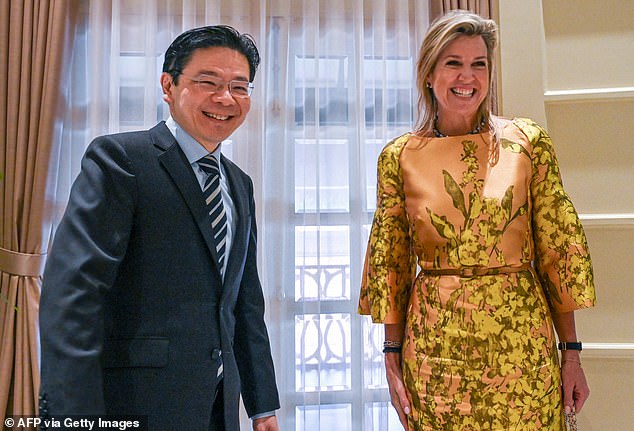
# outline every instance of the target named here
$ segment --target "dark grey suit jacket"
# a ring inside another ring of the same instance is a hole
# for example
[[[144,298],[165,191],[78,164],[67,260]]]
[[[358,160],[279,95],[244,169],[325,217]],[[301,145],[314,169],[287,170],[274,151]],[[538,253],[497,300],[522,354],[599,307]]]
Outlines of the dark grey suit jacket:
[[[252,182],[249,177],[228,159],[222,158],[236,210],[236,228],[223,284],[218,268],[210,223],[197,180],[184,154],[163,121],[149,131],[116,134],[97,138],[87,149],[64,216],[58,228],[45,269],[40,306],[41,362],[40,415],[119,414],[149,415],[150,430],[208,430],[220,363],[224,363],[225,422],[228,430],[239,430],[239,397],[241,391],[248,415],[275,410],[280,407],[268,337],[263,318],[264,300],[256,266],[256,229]]]

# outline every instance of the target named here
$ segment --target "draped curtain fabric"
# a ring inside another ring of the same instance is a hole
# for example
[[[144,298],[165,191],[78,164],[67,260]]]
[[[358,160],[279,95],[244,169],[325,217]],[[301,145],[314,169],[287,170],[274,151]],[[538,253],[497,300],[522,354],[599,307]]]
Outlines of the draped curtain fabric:
[[[389,401],[381,349],[383,328],[355,314],[366,243],[375,203],[376,161],[381,148],[392,138],[411,129],[415,114],[416,93],[414,79],[416,54],[429,20],[426,2],[414,1],[380,1],[324,0],[282,3],[270,2],[278,7],[269,11],[267,38],[265,126],[263,181],[264,222],[267,280],[278,298],[281,340],[278,379],[282,382],[285,430],[402,430]]]
[[[0,234],[0,417],[3,423],[6,415],[33,415],[37,413],[37,392],[39,383],[37,319],[41,273],[50,231],[50,207],[47,195],[47,176],[51,151],[59,134],[58,114],[63,101],[62,70],[66,62],[65,49],[68,45],[67,30],[72,19],[69,1],[10,0],[0,3],[0,58],[2,58],[0,92],[0,170],[2,174],[0,208],[1,219]]]
[[[64,113],[63,143],[52,158],[55,216],[61,215],[82,154],[91,139],[97,135],[151,127],[170,113],[161,98],[159,78],[165,49],[180,32],[196,26],[223,23],[253,35],[264,59],[256,77],[251,110],[244,125],[223,144],[223,153],[245,169],[254,180],[259,231],[260,270],[267,303],[267,318],[282,401],[278,415],[282,429],[304,431],[400,430],[400,424],[390,404],[383,368],[382,327],[356,314],[362,262],[375,203],[376,161],[381,148],[394,137],[412,129],[416,114],[415,64],[417,52],[430,19],[427,2],[415,0],[269,0],[93,0],[79,2],[68,98],[71,108]],[[242,428],[251,429],[247,418]]]
[[[459,9],[469,10],[486,18],[496,19],[497,11],[496,0],[430,0],[430,17],[432,20],[438,16],[447,12],[450,10]]]

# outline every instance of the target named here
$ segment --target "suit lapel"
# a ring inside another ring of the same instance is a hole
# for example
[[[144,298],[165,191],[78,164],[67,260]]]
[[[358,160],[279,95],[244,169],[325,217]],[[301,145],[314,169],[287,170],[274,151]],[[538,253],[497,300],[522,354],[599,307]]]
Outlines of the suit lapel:
[[[179,190],[190,211],[196,222],[215,263],[216,267],[220,273],[212,231],[206,207],[204,203],[200,186],[195,176],[187,159],[172,134],[162,122],[152,129],[152,135],[155,146],[163,150],[158,156],[159,161],[166,170]]]
[[[235,209],[236,214],[233,215],[235,229],[233,235],[231,249],[229,253],[224,281],[224,286],[231,286],[240,281],[246,256],[251,223],[249,211],[249,194],[244,182],[239,177],[235,166],[229,161],[221,156],[223,166],[225,171]]]

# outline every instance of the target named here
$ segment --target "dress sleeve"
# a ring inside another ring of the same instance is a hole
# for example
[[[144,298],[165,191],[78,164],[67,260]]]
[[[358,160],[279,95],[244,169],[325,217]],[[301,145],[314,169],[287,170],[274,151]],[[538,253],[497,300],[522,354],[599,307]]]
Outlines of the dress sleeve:
[[[532,144],[532,174],[530,192],[532,199],[532,224],[535,247],[535,268],[539,277],[552,312],[561,313],[594,306],[596,300],[592,265],[586,238],[580,219],[569,197],[564,190],[556,157],[551,139],[545,130],[531,122],[522,128]]]
[[[389,143],[383,150],[379,157],[377,172],[377,204],[365,258],[359,304],[359,314],[370,314],[374,323],[398,323],[404,320],[408,303],[409,293],[415,272],[416,264],[415,256],[412,250],[408,218],[406,213],[402,179],[399,161],[401,151],[407,138],[400,138]]]

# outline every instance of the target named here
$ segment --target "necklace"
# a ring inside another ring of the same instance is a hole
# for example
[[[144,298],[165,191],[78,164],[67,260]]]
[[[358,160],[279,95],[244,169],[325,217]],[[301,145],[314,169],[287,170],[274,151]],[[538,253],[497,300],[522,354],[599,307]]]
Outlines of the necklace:
[[[435,137],[440,138],[448,137],[449,136],[439,131],[437,127],[438,116],[436,116],[434,120],[432,129],[435,136]],[[485,118],[483,117],[476,127],[470,132],[467,134],[479,134],[484,126],[485,124]]]

